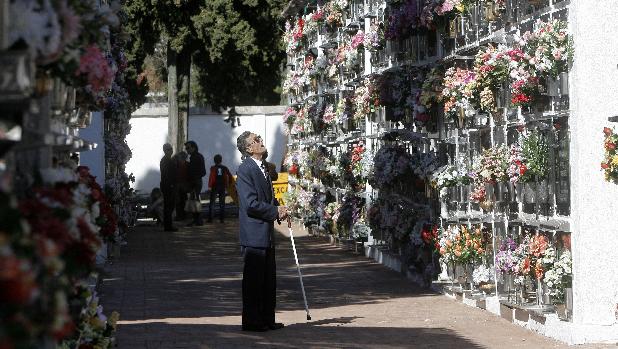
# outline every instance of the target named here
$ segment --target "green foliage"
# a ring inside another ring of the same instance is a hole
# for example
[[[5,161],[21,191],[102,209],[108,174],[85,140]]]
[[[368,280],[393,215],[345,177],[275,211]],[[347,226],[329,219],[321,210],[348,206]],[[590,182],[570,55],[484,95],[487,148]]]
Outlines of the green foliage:
[[[280,73],[285,56],[284,49],[280,38],[282,34],[280,14],[287,0],[211,0],[197,1],[175,0],[133,0],[124,4],[129,17],[127,24],[132,40],[128,55],[131,67],[137,74],[141,73],[146,55],[152,54],[162,35],[168,38],[170,47],[177,52],[186,53],[179,56],[182,60],[192,59],[197,81],[193,82],[191,88],[196,100],[201,104],[209,104],[216,108],[245,104],[278,104],[279,98],[277,91],[280,80]]]
[[[527,170],[524,174],[521,179],[524,182],[528,182],[533,181],[535,176],[538,180],[547,177],[548,167],[549,148],[545,137],[536,130],[530,133],[527,137],[525,137],[522,143],[522,155],[526,162]]]

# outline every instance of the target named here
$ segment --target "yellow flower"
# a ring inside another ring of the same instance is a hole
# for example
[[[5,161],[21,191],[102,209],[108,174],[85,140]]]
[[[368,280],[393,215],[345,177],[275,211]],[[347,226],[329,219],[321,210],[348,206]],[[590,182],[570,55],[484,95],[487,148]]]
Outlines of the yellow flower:
[[[108,322],[112,327],[112,328],[116,329],[116,324],[120,317],[119,313],[117,311],[113,311],[109,317],[108,318]]]
[[[90,319],[90,324],[93,328],[98,329],[102,329],[105,327],[105,323],[101,321],[98,317],[94,317]]]
[[[611,162],[612,164],[618,166],[618,155],[614,155],[613,157],[612,155]]]

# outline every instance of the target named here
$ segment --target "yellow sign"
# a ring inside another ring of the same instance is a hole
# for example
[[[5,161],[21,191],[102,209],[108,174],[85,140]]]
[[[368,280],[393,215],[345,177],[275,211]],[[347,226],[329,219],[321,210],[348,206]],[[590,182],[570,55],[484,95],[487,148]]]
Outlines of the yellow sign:
[[[273,182],[273,187],[275,195],[280,205],[284,205],[283,195],[288,189],[288,173],[286,172],[282,172],[278,173],[278,180]]]
[[[275,195],[280,205],[284,205],[283,195],[288,189],[288,174],[289,173],[285,172],[278,173],[278,180],[273,182],[273,187]],[[236,205],[239,205],[238,201],[235,185],[236,176],[234,176],[234,181],[231,182],[228,188],[228,192],[234,201]]]

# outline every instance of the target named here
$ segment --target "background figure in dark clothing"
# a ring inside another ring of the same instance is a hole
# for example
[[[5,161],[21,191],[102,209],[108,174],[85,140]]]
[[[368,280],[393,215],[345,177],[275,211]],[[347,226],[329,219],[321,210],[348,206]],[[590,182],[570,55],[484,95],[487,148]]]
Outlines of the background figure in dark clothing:
[[[189,161],[187,171],[189,189],[189,193],[195,198],[200,199],[200,196],[202,188],[202,179],[206,174],[204,157],[199,153],[197,144],[193,141],[189,141],[185,143],[185,149],[189,156]],[[201,216],[201,212],[193,213],[193,221],[187,225],[189,226],[198,225],[203,225],[203,221]]]
[[[214,209],[217,195],[219,199],[219,218],[220,222],[224,222],[226,189],[229,185],[231,174],[226,166],[222,165],[222,156],[218,154],[214,156],[214,161],[215,165],[210,168],[210,173],[208,185],[210,192],[210,197],[209,216],[208,223],[212,222],[214,215]]]
[[[175,206],[176,171],[176,164],[171,157],[173,150],[171,144],[167,143],[163,145],[164,155],[160,162],[160,167],[161,179],[160,186],[163,196],[163,202],[164,206],[163,211],[163,219],[164,231],[174,231],[178,230],[172,226],[172,216]]]
[[[180,151],[171,158],[176,162],[177,172],[176,204],[176,220],[180,221],[186,219],[186,215],[184,209],[187,198],[187,193],[189,192],[188,175],[188,154],[184,151]]]

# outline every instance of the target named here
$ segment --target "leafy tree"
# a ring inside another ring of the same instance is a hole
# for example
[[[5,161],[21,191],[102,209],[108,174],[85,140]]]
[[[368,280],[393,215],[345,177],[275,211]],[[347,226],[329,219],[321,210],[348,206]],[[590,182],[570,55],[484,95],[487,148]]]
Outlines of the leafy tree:
[[[128,57],[132,68],[131,75],[137,77],[142,71],[145,58],[154,52],[156,45],[163,37],[168,38],[167,51],[168,95],[170,99],[170,119],[174,118],[173,109],[177,109],[177,127],[181,127],[187,105],[190,68],[194,68],[197,81],[190,86],[197,103],[212,106],[216,109],[243,104],[279,104],[278,86],[285,55],[281,40],[282,28],[280,15],[288,0],[132,0],[125,3],[125,10],[128,16],[127,29],[132,39]],[[138,96],[144,91],[136,89],[133,95]]]

